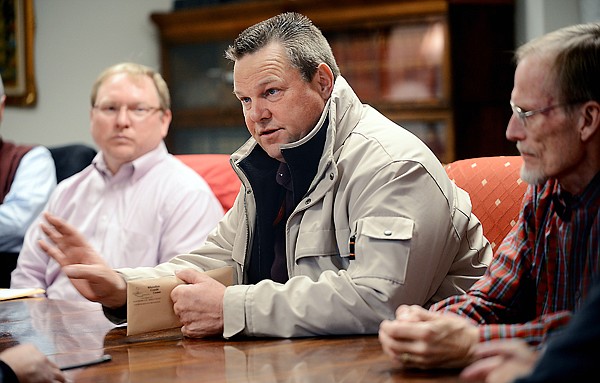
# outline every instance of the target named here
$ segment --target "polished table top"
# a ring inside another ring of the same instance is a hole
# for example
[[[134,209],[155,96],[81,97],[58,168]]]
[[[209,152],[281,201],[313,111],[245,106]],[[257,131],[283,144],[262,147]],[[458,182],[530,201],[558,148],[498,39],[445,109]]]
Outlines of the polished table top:
[[[206,339],[193,339],[183,338],[179,329],[167,330],[139,336],[127,336],[125,327],[116,327],[105,318],[99,305],[85,302],[71,302],[35,298],[0,302],[0,350],[22,343],[33,343],[60,366],[92,359],[107,353],[113,357],[111,362],[65,371],[71,382],[229,382],[295,382],[387,382],[440,382],[451,383],[460,382],[457,371],[404,371],[389,361],[382,351],[377,336],[324,337],[289,339],[271,339],[245,338],[226,340],[220,338]]]

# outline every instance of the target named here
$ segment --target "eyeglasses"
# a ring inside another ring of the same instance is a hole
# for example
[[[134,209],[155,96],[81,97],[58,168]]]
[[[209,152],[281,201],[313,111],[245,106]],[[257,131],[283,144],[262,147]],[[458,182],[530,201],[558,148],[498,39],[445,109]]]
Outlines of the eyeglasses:
[[[510,106],[514,115],[515,113],[525,127],[527,124],[527,118],[537,114],[546,112],[558,107],[562,107],[572,105],[576,103],[570,103],[556,104],[552,105],[542,108],[534,110],[529,111],[525,111],[520,107],[516,105],[510,100]]]
[[[140,121],[148,117],[155,112],[163,109],[159,107],[150,107],[139,105],[123,105],[107,104],[105,105],[94,105],[93,108],[97,110],[104,116],[108,118],[114,118],[118,116],[123,108],[125,107],[127,112],[128,117],[133,120]]]

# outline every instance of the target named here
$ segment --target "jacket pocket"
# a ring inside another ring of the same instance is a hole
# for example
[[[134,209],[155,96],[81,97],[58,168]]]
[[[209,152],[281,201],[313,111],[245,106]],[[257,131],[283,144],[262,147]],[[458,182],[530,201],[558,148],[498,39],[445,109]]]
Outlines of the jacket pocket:
[[[354,272],[355,277],[377,277],[394,280],[399,283],[404,283],[409,259],[414,226],[414,220],[403,217],[367,217],[357,221],[355,237],[355,260],[357,268]]]

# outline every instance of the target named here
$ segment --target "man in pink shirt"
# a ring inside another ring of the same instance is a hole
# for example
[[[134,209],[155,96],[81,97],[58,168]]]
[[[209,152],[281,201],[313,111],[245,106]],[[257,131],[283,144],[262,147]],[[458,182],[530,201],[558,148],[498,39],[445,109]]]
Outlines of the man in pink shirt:
[[[223,209],[208,185],[198,174],[168,153],[163,140],[167,133],[172,118],[168,87],[160,75],[147,67],[132,63],[123,63],[107,68],[98,78],[93,86],[91,96],[91,134],[100,151],[89,167],[60,183],[44,209],[50,214],[62,218],[76,228],[94,249],[103,256],[107,264],[114,268],[152,266],[165,262],[177,254],[187,252],[201,245],[223,215]],[[49,298],[85,300],[61,271],[60,266],[39,247],[38,240],[44,237],[39,224],[45,219],[41,215],[28,229],[16,269],[11,276],[11,288],[44,288]]]

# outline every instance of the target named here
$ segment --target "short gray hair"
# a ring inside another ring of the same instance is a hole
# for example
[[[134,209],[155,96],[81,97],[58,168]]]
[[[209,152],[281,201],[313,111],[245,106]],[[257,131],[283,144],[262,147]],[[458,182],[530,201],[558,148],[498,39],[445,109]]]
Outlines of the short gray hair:
[[[569,104],[593,100],[600,103],[600,23],[587,23],[568,26],[546,34],[527,43],[518,48],[515,54],[517,64],[526,57],[533,54],[554,60],[550,71],[561,102]]]
[[[334,74],[334,78],[340,75],[340,71],[328,42],[321,32],[308,17],[294,12],[287,12],[273,17],[249,27],[239,34],[225,52],[225,57],[234,62],[248,54],[254,53],[272,42],[280,43],[286,49],[291,65],[299,70],[304,80],[310,82],[317,71],[318,66],[322,63],[327,64]]]

